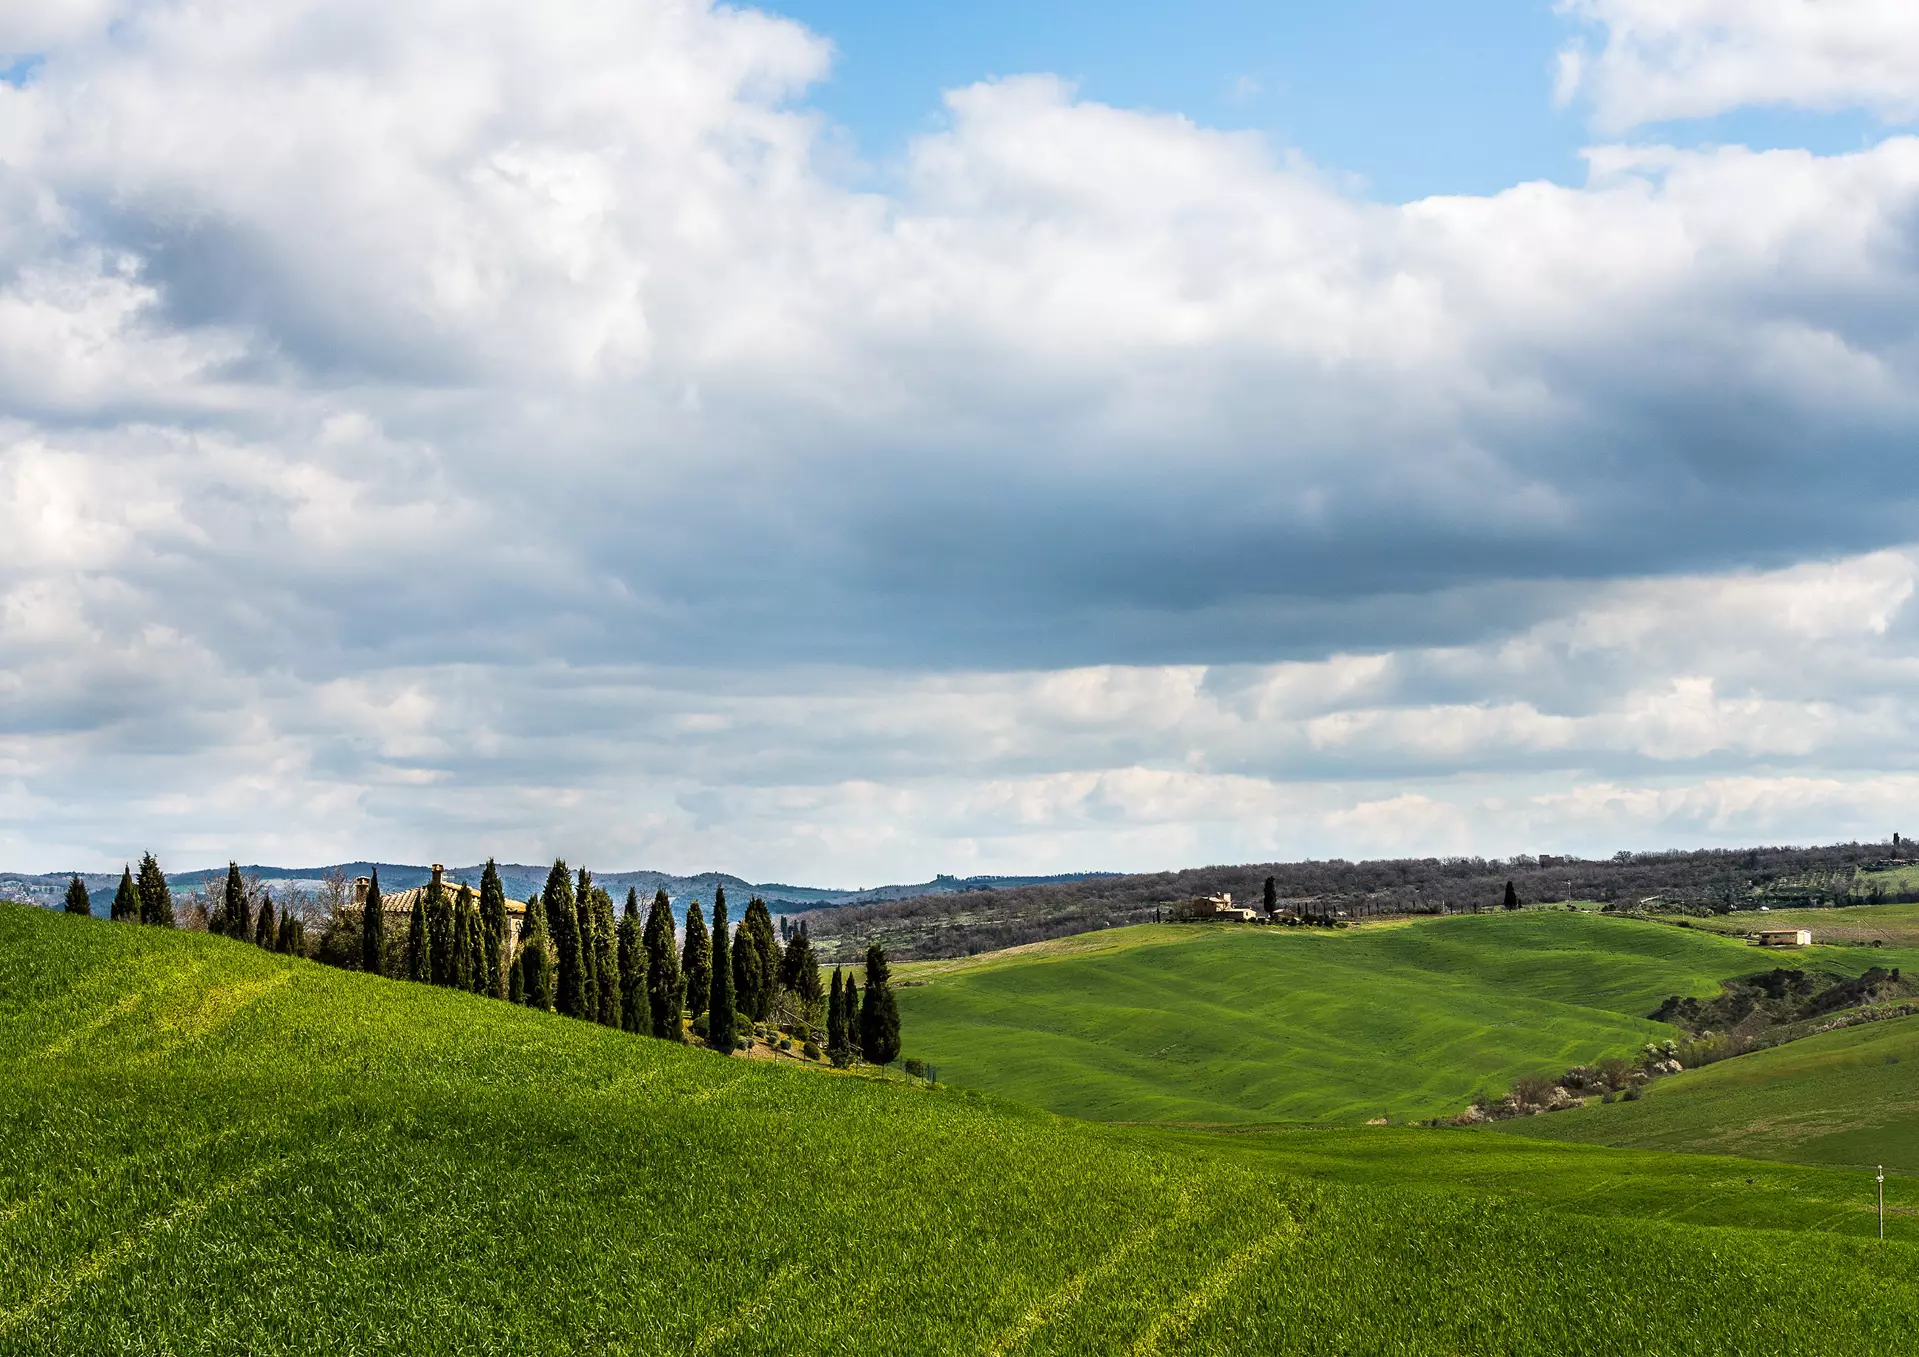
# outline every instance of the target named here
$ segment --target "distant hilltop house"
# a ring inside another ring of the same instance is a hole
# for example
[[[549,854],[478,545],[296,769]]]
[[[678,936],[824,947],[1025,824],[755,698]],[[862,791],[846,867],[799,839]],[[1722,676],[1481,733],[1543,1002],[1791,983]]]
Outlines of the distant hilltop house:
[[[1169,916],[1173,921],[1231,921],[1252,922],[1259,916],[1253,909],[1234,907],[1230,892],[1214,895],[1195,896],[1171,905]]]
[[[1800,947],[1812,945],[1812,931],[1804,928],[1796,929],[1772,929],[1760,931],[1756,936],[1759,945],[1769,947]]]
[[[431,866],[432,879],[430,884],[391,893],[381,893],[382,911],[389,919],[388,932],[393,932],[395,915],[399,920],[399,929],[403,933],[411,916],[415,902],[422,898],[436,885],[442,887],[451,903],[478,905],[478,888],[464,883],[446,884],[443,879],[444,866],[436,863]],[[516,946],[525,920],[526,903],[508,898],[505,903],[510,935],[509,943]],[[371,887],[371,878],[367,876],[354,877],[352,897],[354,906],[363,908]]]

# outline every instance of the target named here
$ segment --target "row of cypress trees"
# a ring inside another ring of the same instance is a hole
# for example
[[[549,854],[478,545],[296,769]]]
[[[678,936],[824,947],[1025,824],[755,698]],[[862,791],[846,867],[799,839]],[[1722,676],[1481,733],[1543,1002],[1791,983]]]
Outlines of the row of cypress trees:
[[[583,866],[574,877],[564,861],[555,861],[543,890],[529,897],[517,947],[512,944],[504,887],[494,860],[487,860],[478,892],[462,885],[449,890],[437,875],[414,899],[404,948],[392,958],[376,866],[360,914],[360,969],[405,979],[457,988],[673,1041],[684,1041],[686,1021],[704,1030],[708,1046],[727,1054],[736,1049],[739,1021],[768,1023],[784,1015],[809,1033],[824,992],[806,926],[777,930],[764,900],[752,899],[736,932],[730,925],[723,885],[716,888],[710,927],[694,901],[679,947],[669,897],[659,889],[642,925],[637,891],[629,887],[620,924],[614,925],[612,900]],[[837,1065],[856,1057],[885,1066],[900,1054],[899,1019],[884,951],[876,944],[868,947],[864,996],[853,976],[835,966],[827,1012],[827,1052]],[[208,930],[281,952],[305,953],[304,922],[289,909],[276,918],[270,894],[253,910],[237,865],[232,863]],[[142,857],[138,876],[125,868],[109,917],[170,926],[175,922],[170,889],[152,852]],[[69,884],[65,908],[74,913],[92,912],[85,884],[76,875]]]
[[[764,900],[752,899],[737,930],[731,924],[723,885],[716,888],[709,924],[697,901],[689,908],[679,946],[669,896],[658,889],[643,921],[637,889],[629,888],[617,929],[611,899],[583,867],[575,874],[557,860],[542,891],[528,899],[519,943],[507,968],[506,997],[519,1003],[665,1040],[683,1042],[689,1021],[713,1050],[736,1050],[741,1022],[771,1022],[786,1016],[794,1027],[809,1033],[825,994],[805,923],[787,933],[784,943]],[[829,1010],[829,1050],[840,1064],[858,1054],[883,1065],[899,1055],[899,1022],[882,949],[869,949],[867,1003],[855,1009],[853,980],[834,970],[835,1005]]]

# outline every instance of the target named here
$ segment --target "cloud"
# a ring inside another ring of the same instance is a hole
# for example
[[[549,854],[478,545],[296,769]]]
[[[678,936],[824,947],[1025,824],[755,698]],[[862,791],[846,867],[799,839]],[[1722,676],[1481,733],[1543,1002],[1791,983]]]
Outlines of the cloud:
[[[0,477],[19,526],[0,563],[0,849],[21,866],[121,857],[153,839],[198,859],[440,855],[559,852],[839,881],[979,866],[1163,865],[1186,857],[1402,847],[1379,807],[1430,805],[1448,840],[1585,833],[1564,788],[1607,788],[1609,826],[1694,824],[1684,788],[1902,777],[1912,499],[1919,141],[1895,137],[1847,156],[1601,147],[1588,182],[1381,207],[1257,136],[1091,103],[1046,75],[957,88],[885,194],[844,183],[804,91],[827,71],[827,45],[790,21],[702,4],[215,2],[112,5],[11,34],[43,57],[19,86],[0,85]],[[1849,825],[1865,802],[1808,794],[1807,823]]]
[[[1706,117],[1754,105],[1782,105],[1824,111],[1864,109],[1891,123],[1919,119],[1919,11],[1901,0],[1561,0],[1559,11],[1604,28],[1603,44],[1595,54],[1575,42],[1561,51],[1559,85],[1561,100],[1583,93],[1592,100],[1600,127],[1615,132],[1652,122]]]

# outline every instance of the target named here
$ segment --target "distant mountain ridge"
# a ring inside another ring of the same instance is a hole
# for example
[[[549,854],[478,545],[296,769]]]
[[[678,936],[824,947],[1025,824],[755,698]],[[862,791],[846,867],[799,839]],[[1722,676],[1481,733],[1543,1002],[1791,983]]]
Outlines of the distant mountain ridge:
[[[852,904],[871,904],[930,895],[1084,881],[1114,875],[1096,872],[1032,876],[937,876],[928,882],[857,889],[839,889],[752,882],[720,871],[680,875],[645,869],[619,872],[592,872],[594,881],[620,901],[630,886],[648,903],[656,891],[663,888],[682,917],[689,901],[711,902],[715,887],[723,886],[739,908],[757,894],[776,913],[792,914]],[[241,871],[280,898],[291,892],[319,894],[331,873],[337,872],[349,879],[378,871],[382,890],[404,890],[428,882],[431,866],[357,861],[305,868],[241,864]],[[46,907],[59,907],[73,872],[35,874],[0,872],[0,896]],[[543,888],[550,866],[496,863],[508,896],[521,900]],[[79,873],[88,889],[95,915],[106,915],[119,880],[119,873]],[[197,890],[226,876],[226,866],[167,873],[168,882],[178,894]],[[447,881],[478,886],[484,864],[446,868]]]

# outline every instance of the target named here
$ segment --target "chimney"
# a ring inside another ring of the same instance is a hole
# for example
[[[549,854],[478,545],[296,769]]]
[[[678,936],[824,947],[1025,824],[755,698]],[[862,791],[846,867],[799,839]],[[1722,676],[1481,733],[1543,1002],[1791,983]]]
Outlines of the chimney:
[[[437,890],[441,887],[444,870],[443,864],[435,863],[431,867],[432,886]]]

